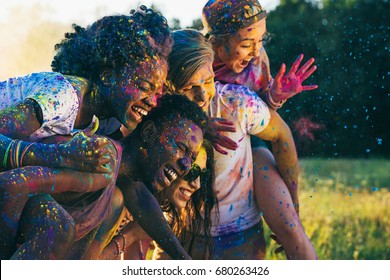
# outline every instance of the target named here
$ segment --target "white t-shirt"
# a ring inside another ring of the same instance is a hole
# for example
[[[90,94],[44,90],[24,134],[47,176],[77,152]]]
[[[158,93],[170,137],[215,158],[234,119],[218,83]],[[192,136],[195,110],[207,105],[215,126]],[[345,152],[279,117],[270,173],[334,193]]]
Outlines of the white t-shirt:
[[[210,117],[220,117],[225,118],[235,123],[236,133],[227,132],[223,134],[235,141],[238,145],[237,150],[233,151],[229,150],[227,155],[223,155],[215,151],[215,164],[216,180],[214,186],[214,190],[218,200],[219,212],[219,221],[217,218],[215,209],[214,208],[211,215],[212,219],[211,236],[218,236],[242,231],[257,224],[260,220],[259,212],[255,201],[253,189],[253,168],[252,153],[249,134],[258,134],[268,125],[270,118],[270,113],[266,104],[258,97],[256,93],[243,86],[230,84],[222,84],[216,81],[216,93],[211,102],[210,107]]]
[[[79,108],[79,101],[77,93],[72,85],[62,74],[53,72],[43,72],[39,73],[34,73],[22,77],[10,78],[6,81],[0,82],[0,111],[27,98],[35,100],[39,105],[42,110],[43,118],[43,123],[41,127],[31,135],[28,140],[32,141],[36,141],[40,139],[54,135],[69,135],[73,131],[74,125]]]

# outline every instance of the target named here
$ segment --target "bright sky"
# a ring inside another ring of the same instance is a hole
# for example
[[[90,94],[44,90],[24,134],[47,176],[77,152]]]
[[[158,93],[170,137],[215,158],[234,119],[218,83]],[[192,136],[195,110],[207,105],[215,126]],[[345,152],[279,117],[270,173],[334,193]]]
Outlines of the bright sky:
[[[137,7],[140,3],[149,6],[154,3],[159,8],[163,14],[169,21],[173,18],[177,18],[181,21],[181,26],[184,27],[191,25],[193,19],[200,18],[202,8],[207,0],[26,0],[0,0],[0,21],[7,21],[12,14],[12,8],[18,6],[31,7],[35,5],[41,5],[42,9],[42,17],[48,19],[65,23],[76,23],[82,25],[86,25],[91,23],[97,19],[96,17],[118,13],[122,14],[127,13],[133,8]],[[266,10],[270,10],[276,7],[280,0],[260,0],[260,2]]]

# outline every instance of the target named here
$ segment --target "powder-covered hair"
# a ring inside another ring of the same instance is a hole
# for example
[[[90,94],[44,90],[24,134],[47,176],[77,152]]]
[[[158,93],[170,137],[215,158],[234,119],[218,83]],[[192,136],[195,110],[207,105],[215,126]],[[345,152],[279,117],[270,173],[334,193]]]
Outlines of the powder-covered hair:
[[[191,101],[185,96],[180,95],[176,94],[167,94],[159,98],[158,101],[157,106],[151,110],[147,116],[143,117],[142,121],[137,127],[133,133],[141,133],[142,129],[144,123],[150,120],[153,121],[156,127],[161,130],[166,125],[170,125],[174,120],[179,119],[187,119],[191,121],[201,129],[204,134],[208,122],[208,118],[204,111],[195,103]]]
[[[199,31],[191,29],[185,29],[172,32],[172,36],[174,43],[171,52],[168,57],[168,61],[169,69],[167,79],[168,89],[171,91],[177,91],[184,87],[188,81],[204,64],[213,62],[214,57],[214,53],[211,45]]]
[[[56,54],[52,62],[52,70],[60,73],[82,77],[92,80],[93,82],[97,82],[100,78],[101,73],[106,70],[122,69],[125,65],[136,66],[143,60],[160,58],[166,60],[172,46],[172,41],[170,29],[165,18],[159,13],[142,6],[137,11],[132,10],[130,15],[121,15],[105,16],[86,28],[73,24],[74,33],[65,33],[65,39],[60,43],[55,45]]]

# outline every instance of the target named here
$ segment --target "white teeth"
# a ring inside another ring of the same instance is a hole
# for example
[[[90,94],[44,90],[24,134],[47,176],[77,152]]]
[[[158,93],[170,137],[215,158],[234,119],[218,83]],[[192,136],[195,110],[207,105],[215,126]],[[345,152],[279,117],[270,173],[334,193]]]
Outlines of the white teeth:
[[[190,197],[191,197],[192,193],[191,192],[187,190],[181,189],[182,192],[185,196]]]
[[[145,116],[149,113],[145,110],[141,108],[137,107],[134,106],[133,109],[138,112]]]
[[[172,181],[176,179],[178,176],[178,174],[173,170],[167,167],[164,167],[164,170],[172,177]]]

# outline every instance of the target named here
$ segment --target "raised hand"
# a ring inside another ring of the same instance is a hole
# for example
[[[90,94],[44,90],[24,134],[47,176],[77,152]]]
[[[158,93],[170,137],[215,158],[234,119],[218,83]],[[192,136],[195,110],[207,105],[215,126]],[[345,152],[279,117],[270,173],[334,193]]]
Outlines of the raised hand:
[[[105,137],[93,135],[98,130],[98,120],[95,116],[90,125],[84,130],[82,132],[76,133],[70,141],[64,144],[59,144],[59,150],[61,157],[61,166],[64,167],[80,171],[89,172],[96,172],[100,173],[111,172],[112,166],[109,162],[116,162],[118,156],[117,154],[117,150],[112,142]]]
[[[207,125],[206,131],[205,138],[209,140],[212,144],[216,151],[222,154],[226,155],[228,153],[221,147],[232,150],[237,150],[237,143],[225,136],[219,133],[223,131],[230,132],[235,132],[236,130],[234,126],[234,123],[226,119],[222,118],[209,118],[208,127]]]
[[[319,87],[316,85],[301,85],[308,77],[310,77],[317,68],[315,65],[311,65],[315,62],[314,58],[309,59],[298,71],[298,69],[303,59],[304,55],[300,54],[293,64],[289,72],[285,76],[286,69],[286,65],[283,63],[277,75],[276,75],[272,85],[270,91],[272,98],[275,102],[279,102],[286,99],[290,98],[303,91],[308,90],[313,90]]]

